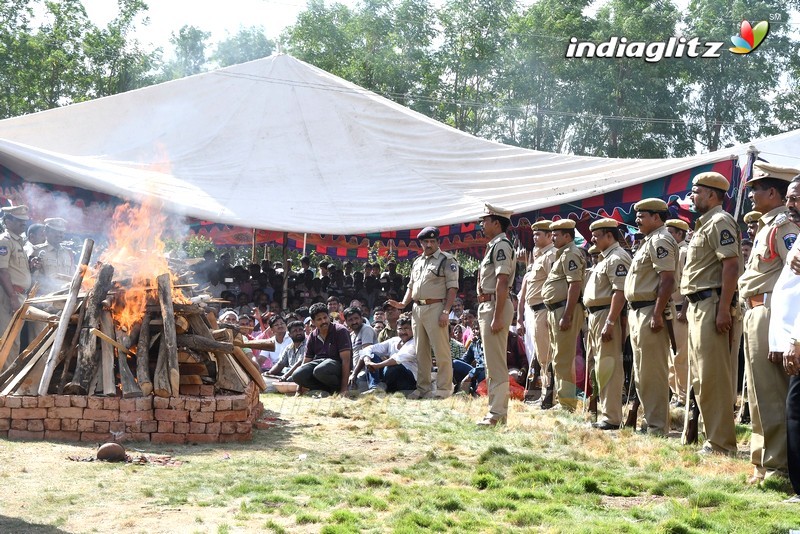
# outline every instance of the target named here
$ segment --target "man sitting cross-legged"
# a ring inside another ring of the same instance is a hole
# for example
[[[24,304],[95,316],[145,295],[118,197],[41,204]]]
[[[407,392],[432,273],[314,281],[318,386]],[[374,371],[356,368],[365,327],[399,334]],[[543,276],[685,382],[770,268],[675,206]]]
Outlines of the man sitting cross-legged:
[[[372,345],[364,349],[362,362],[368,371],[368,382],[369,390],[363,394],[370,394],[380,390],[391,393],[399,391],[416,391],[417,367],[416,349],[410,317],[404,314],[397,321],[398,335],[380,343]]]

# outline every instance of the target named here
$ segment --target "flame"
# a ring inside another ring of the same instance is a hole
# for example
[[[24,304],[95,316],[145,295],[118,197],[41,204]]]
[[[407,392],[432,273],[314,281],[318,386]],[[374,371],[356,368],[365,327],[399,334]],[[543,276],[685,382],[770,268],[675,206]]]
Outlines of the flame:
[[[126,203],[117,207],[113,215],[111,226],[108,233],[109,245],[99,259],[99,264],[110,264],[114,266],[115,292],[111,309],[118,328],[130,332],[134,325],[142,321],[148,303],[154,304],[158,302],[157,291],[157,276],[170,272],[173,302],[184,303],[190,302],[179,289],[174,288],[177,278],[171,271],[165,253],[165,245],[162,239],[165,230],[166,218],[159,203],[154,199],[148,197],[141,205]],[[91,287],[98,271],[87,274],[84,279],[84,288]]]

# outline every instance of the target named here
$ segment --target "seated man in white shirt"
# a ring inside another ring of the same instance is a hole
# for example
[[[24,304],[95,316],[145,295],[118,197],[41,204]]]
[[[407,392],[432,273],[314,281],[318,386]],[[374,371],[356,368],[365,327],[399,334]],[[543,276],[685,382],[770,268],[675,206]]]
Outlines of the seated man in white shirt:
[[[368,382],[369,390],[363,394],[370,394],[380,390],[391,393],[399,391],[416,391],[417,369],[417,357],[410,317],[403,315],[398,321],[398,336],[368,347],[361,353],[364,354],[362,361],[368,372]]]

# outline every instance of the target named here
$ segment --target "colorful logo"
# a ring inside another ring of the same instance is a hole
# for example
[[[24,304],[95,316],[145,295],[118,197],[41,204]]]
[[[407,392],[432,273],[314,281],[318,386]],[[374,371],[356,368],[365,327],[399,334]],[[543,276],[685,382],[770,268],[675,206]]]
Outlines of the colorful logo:
[[[758,22],[753,28],[749,22],[745,20],[741,23],[740,35],[730,37],[731,41],[735,46],[728,49],[732,52],[738,54],[747,54],[758,48],[769,33],[769,23],[765,21]]]

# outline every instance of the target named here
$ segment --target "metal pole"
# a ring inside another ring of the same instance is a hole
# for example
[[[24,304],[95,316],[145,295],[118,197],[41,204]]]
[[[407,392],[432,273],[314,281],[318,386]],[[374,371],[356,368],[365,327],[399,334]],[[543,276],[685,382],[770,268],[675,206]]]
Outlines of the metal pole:
[[[282,303],[282,309],[286,309],[288,305],[288,280],[289,276],[288,259],[288,233],[284,231],[283,238],[283,246],[282,250],[283,254],[283,280]]]

